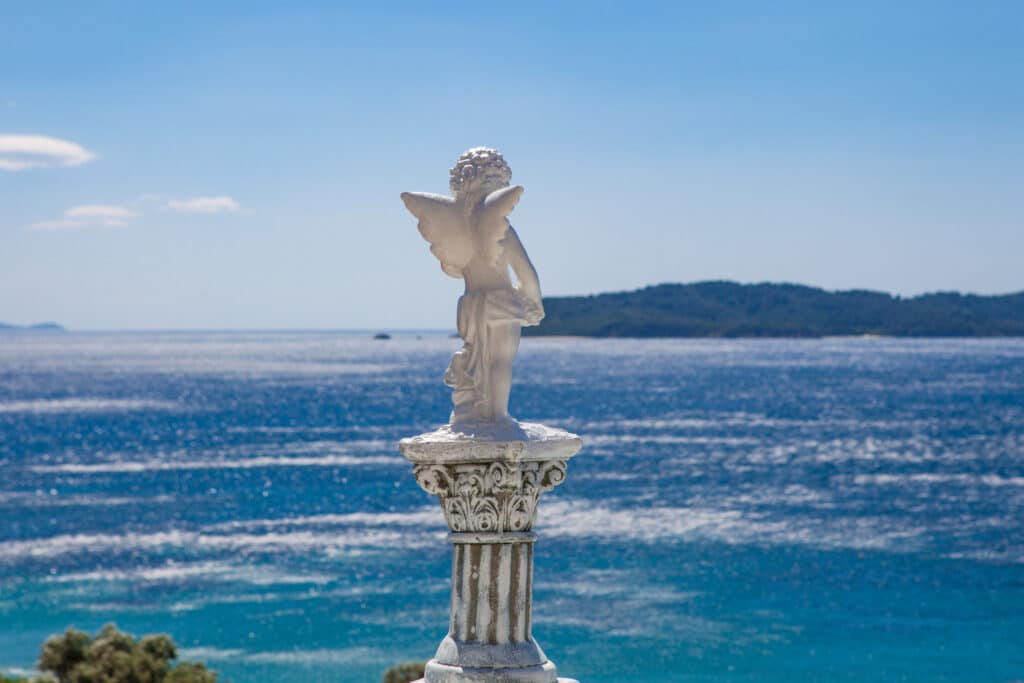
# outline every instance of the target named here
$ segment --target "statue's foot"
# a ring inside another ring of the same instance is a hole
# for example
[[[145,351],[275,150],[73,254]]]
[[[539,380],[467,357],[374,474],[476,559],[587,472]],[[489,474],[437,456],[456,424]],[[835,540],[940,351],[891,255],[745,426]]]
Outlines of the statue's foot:
[[[498,441],[523,441],[528,440],[529,436],[523,427],[515,418],[508,415],[488,420],[459,419],[455,416],[450,425],[451,431],[477,440]]]
[[[430,683],[555,683],[559,680],[557,674],[555,666],[550,661],[537,666],[505,668],[467,668],[441,664],[434,660],[427,662],[424,682]]]
[[[548,427],[539,423],[518,422],[510,418],[509,421],[473,423],[458,422],[443,426],[432,432],[401,440],[399,446],[403,455],[414,464],[449,464],[461,462],[488,462],[497,460],[516,461],[537,461],[566,460],[580,451],[581,441],[579,437],[564,430]]]

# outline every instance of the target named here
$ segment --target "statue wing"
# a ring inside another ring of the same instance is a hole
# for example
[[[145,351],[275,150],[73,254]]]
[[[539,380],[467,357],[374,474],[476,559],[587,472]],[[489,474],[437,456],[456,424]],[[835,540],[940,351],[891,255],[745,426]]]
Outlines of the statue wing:
[[[442,270],[451,277],[462,278],[462,270],[473,257],[473,242],[465,217],[453,198],[429,193],[405,192],[400,195],[407,208],[419,221],[418,228],[422,236],[431,244],[430,250],[440,261]]]
[[[486,196],[483,202],[483,212],[502,217],[506,217],[510,214],[517,204],[524,190],[523,186],[510,186],[492,192]]]
[[[510,228],[510,224],[507,218],[508,214],[512,212],[523,192],[523,186],[513,186],[500,189],[490,193],[482,201],[475,215],[477,234],[483,253],[487,255],[488,260],[493,263],[497,262],[504,248],[504,240]]]

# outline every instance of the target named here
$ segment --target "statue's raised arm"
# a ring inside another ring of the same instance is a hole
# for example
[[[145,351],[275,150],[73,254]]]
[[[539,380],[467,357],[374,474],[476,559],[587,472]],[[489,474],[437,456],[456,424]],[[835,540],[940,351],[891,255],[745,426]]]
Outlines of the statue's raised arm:
[[[465,347],[454,355],[445,376],[446,383],[453,388],[454,407],[450,424],[467,430],[497,423],[514,423],[508,412],[512,365],[519,343],[521,326],[538,324],[543,317],[539,280],[518,235],[511,227],[507,217],[519,201],[524,188],[510,185],[511,171],[501,154],[492,149],[474,148],[462,154],[450,174],[451,197],[425,193],[406,192],[400,195],[408,210],[419,219],[419,229],[446,274],[465,279],[465,294],[458,300],[457,329]],[[518,286],[514,286],[508,270],[512,267]]]
[[[539,281],[535,268],[529,258],[514,228],[509,226],[508,232],[504,240],[507,260],[518,282],[517,290],[527,298],[528,309],[527,316],[529,325],[538,325],[544,317],[544,312]]]

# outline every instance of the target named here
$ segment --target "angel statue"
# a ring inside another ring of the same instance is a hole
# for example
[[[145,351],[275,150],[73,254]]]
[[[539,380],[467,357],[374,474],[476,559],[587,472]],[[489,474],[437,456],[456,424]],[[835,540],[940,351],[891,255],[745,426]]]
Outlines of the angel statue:
[[[494,149],[477,147],[463,153],[450,173],[450,188],[455,198],[426,193],[405,192],[401,197],[407,208],[419,221],[418,228],[448,276],[465,279],[465,292],[458,301],[457,330],[465,345],[453,357],[445,374],[445,383],[452,388],[454,408],[450,421],[452,426],[466,426],[484,423],[516,423],[507,413],[513,362],[520,341],[521,327],[540,324],[544,314],[537,274],[517,234],[507,219],[523,192],[523,186],[510,186],[511,170],[502,155]],[[517,283],[513,287],[510,268]]]

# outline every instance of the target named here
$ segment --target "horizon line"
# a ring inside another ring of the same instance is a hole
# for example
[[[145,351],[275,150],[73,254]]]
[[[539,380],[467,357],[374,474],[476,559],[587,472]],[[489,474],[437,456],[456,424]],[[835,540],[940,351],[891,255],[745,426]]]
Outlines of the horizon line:
[[[712,284],[733,284],[741,287],[774,286],[796,287],[817,290],[830,294],[863,293],[880,294],[900,300],[909,300],[930,296],[949,295],[991,298],[1024,295],[1024,289],[989,293],[967,292],[955,289],[947,290],[928,290],[912,295],[897,294],[879,289],[862,288],[830,289],[820,286],[782,280],[745,281],[726,279],[705,279],[686,282],[658,282],[628,289],[612,290],[581,294],[562,294],[545,296],[544,299],[585,298],[633,293],[653,288],[671,286],[685,287]],[[175,328],[153,327],[99,327],[67,328],[62,324],[52,320],[44,320],[20,325],[0,318],[0,331],[4,330],[4,325],[12,326],[5,331],[31,331],[34,326],[57,325],[65,331],[94,332],[216,332],[220,331],[243,332],[384,332],[390,330],[405,332],[450,332],[455,328],[415,328],[360,327],[356,328],[307,326],[297,327],[263,327],[259,326],[230,328],[189,327]]]

